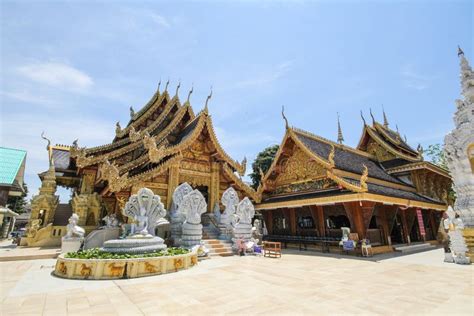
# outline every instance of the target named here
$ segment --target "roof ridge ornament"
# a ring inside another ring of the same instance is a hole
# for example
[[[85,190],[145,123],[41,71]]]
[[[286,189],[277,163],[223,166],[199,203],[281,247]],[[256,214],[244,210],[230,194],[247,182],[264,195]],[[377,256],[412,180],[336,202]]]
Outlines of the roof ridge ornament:
[[[193,92],[193,83],[192,86],[189,92],[188,93],[187,99],[186,102],[189,103],[190,101],[190,97]]]
[[[382,103],[383,114],[384,124],[383,124],[385,128],[388,128],[389,127],[389,123],[385,112],[383,104]]]
[[[330,168],[330,169],[334,169],[335,167],[335,163],[334,159],[335,155],[335,147],[332,143],[331,146],[331,150],[328,156],[328,161]]]
[[[160,92],[161,80],[161,78],[160,78],[157,89],[158,93]]]
[[[368,178],[368,168],[364,163],[363,166],[364,167],[360,180],[360,186],[362,190],[367,191],[368,187],[368,186],[366,182]]]
[[[211,98],[213,93],[212,87],[211,85],[210,92],[210,93],[207,98],[205,104],[204,113],[206,113],[207,115],[208,111],[208,103]]]
[[[175,96],[178,96],[178,92],[181,85],[181,82],[180,79],[176,88]]]
[[[284,105],[282,105],[282,109],[281,113],[283,118],[285,122],[285,128],[288,129],[289,129],[289,125],[286,115],[285,117],[284,109]]]
[[[48,144],[47,145],[46,149],[48,153],[49,167],[53,166],[53,159],[51,151],[51,140],[45,136],[45,134],[43,130],[40,137],[47,141]]]
[[[464,53],[460,46],[458,44],[458,57],[462,55],[464,55]]]
[[[371,118],[372,118],[373,125],[375,125],[376,121],[373,115],[371,108],[369,108]]]
[[[339,144],[342,144],[344,140],[340,123],[340,117],[338,112],[337,113],[338,132],[338,136],[337,141]]]
[[[121,133],[122,129],[120,125],[120,123],[121,122],[117,121],[116,126],[116,131],[115,129],[116,135],[119,135]]]
[[[130,106],[130,118],[133,118],[135,116],[135,112],[132,106]]]
[[[169,77],[168,79],[165,86],[165,90],[164,90],[166,93],[170,82]]]
[[[366,121],[363,115],[363,112],[364,111],[360,110],[360,115],[363,121],[365,127],[367,125],[366,122]]]

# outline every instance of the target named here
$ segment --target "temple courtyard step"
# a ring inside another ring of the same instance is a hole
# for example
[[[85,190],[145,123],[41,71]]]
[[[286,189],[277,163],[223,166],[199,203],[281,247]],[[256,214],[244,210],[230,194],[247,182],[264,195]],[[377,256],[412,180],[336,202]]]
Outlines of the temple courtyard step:
[[[219,256],[233,256],[232,243],[229,242],[216,239],[204,239],[203,241],[205,246],[209,251],[209,255],[210,257]]]
[[[421,244],[404,245],[394,246],[394,250],[398,252],[406,253],[422,251],[435,249],[437,247],[428,243],[423,243]]]
[[[25,260],[48,259],[53,259],[57,258],[60,253],[60,248],[54,247],[23,247],[11,245],[11,246],[0,247],[0,261],[12,261]]]

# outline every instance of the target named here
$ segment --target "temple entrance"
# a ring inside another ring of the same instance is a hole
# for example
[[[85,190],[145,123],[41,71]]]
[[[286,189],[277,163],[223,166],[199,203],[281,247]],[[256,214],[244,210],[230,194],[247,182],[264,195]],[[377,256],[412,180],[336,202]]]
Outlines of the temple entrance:
[[[395,217],[393,225],[390,236],[393,244],[399,244],[404,243],[403,232],[403,228],[400,214],[397,214]]]
[[[208,186],[198,186],[194,188],[197,189],[203,196],[207,204],[209,205],[209,193]]]

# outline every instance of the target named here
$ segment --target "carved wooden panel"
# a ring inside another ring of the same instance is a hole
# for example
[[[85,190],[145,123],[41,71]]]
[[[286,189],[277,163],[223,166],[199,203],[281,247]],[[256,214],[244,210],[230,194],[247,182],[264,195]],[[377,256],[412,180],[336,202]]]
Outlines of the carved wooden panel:
[[[325,169],[320,165],[314,161],[309,159],[311,158],[308,155],[298,148],[297,148],[290,157],[281,159],[278,164],[278,168],[280,172],[277,176],[274,182],[275,186],[279,186],[284,185],[289,183],[298,182],[311,179],[317,178],[325,175],[326,173]]]

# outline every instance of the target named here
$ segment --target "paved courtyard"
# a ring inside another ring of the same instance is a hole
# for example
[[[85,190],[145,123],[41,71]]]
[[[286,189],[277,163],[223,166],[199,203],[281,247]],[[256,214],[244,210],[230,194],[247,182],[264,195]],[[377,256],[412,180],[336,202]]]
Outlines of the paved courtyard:
[[[437,250],[379,261],[370,261],[353,258],[337,258],[309,252],[287,251],[280,260],[258,257],[234,257],[220,258],[203,261],[195,268],[177,273],[138,279],[111,281],[93,281],[63,280],[50,275],[56,260],[52,259],[0,262],[2,315],[22,314],[27,315],[85,315],[98,314],[103,315],[200,314],[277,314],[351,314],[416,315],[425,314],[474,315],[473,266],[463,266],[442,263],[442,250]]]

